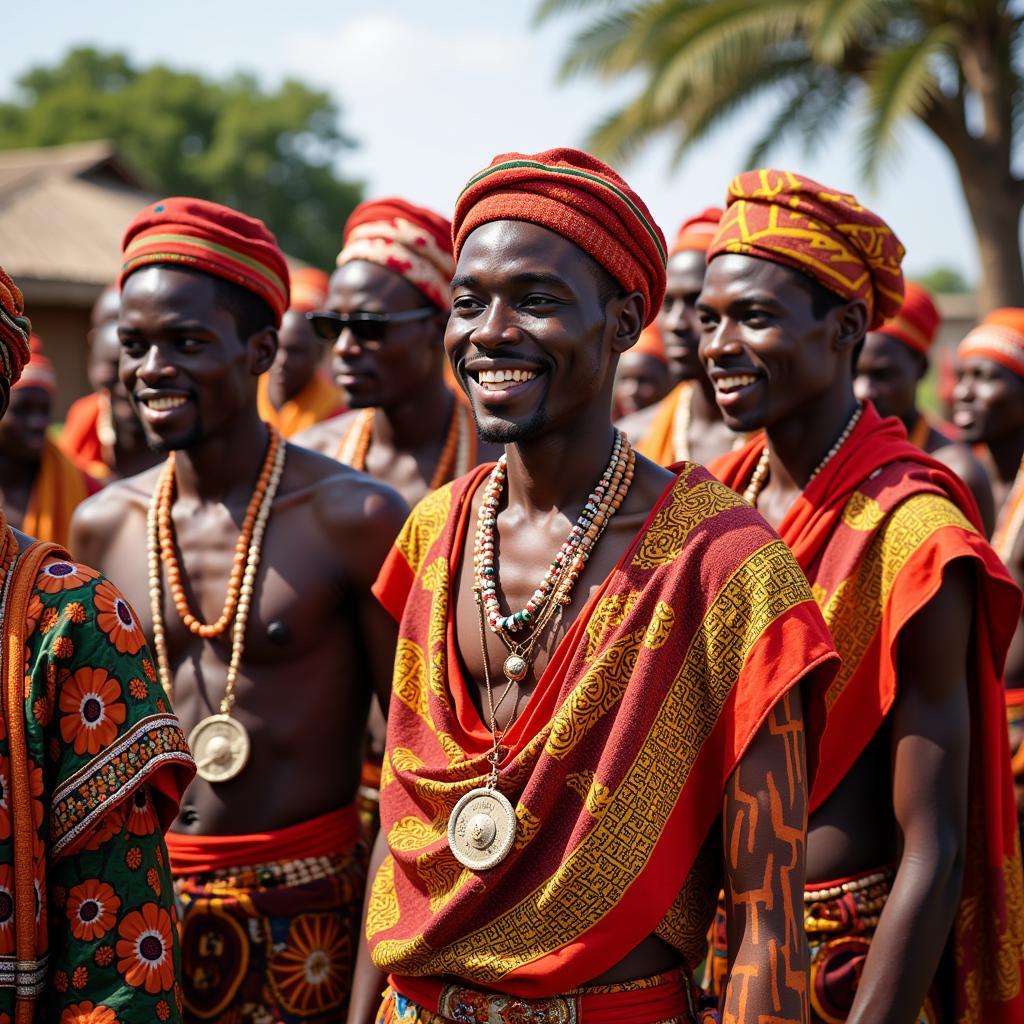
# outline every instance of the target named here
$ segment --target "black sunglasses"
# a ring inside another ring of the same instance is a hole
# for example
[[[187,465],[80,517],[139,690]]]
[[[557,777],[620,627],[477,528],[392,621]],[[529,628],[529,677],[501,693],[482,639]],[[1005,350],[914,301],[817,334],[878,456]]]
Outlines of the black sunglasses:
[[[392,313],[361,312],[350,314],[341,314],[330,311],[321,311],[307,312],[305,316],[320,339],[333,342],[340,336],[342,330],[347,327],[360,342],[382,341],[389,323],[402,323],[420,320],[439,313],[436,307],[425,307],[417,309]]]

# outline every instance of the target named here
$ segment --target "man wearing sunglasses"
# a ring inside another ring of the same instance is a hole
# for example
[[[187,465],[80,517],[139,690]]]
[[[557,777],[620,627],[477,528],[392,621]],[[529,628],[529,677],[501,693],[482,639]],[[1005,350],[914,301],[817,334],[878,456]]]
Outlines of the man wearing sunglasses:
[[[450,223],[438,214],[396,198],[368,201],[355,208],[347,223],[325,310],[306,314],[320,337],[332,346],[336,383],[344,390],[351,412],[296,435],[295,441],[367,472],[396,489],[411,506],[433,490],[469,471],[482,458],[497,458],[501,451],[479,443],[469,407],[456,399],[444,376],[443,336],[449,308],[449,283],[454,270]]]

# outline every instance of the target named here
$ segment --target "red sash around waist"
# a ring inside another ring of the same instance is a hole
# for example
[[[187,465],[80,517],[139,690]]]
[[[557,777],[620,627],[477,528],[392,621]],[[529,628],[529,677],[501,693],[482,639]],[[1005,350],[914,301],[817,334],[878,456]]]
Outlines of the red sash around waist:
[[[241,866],[349,852],[360,838],[361,828],[358,810],[354,803],[345,807],[285,828],[268,832],[243,835],[189,835],[170,831],[165,835],[173,875],[188,875]]]

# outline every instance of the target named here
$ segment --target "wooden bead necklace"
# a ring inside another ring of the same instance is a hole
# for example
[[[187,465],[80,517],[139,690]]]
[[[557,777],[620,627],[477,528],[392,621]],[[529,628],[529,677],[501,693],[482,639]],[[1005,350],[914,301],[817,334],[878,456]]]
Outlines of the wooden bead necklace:
[[[286,446],[275,429],[267,425],[270,436],[267,454],[274,453],[265,483],[261,483],[268,468],[266,460],[256,488],[260,498],[245,551],[242,575],[231,613],[233,620],[230,658],[226,675],[225,692],[219,707],[219,713],[202,719],[190,733],[189,742],[195,756],[199,776],[211,782],[224,782],[239,774],[248,760],[250,743],[246,728],[230,716],[235,700],[235,688],[244,650],[245,635],[268,521],[284,470]],[[173,487],[158,486],[149,507],[147,518],[147,547],[150,603],[155,653],[160,682],[169,697],[173,697],[173,676],[171,672],[163,613],[161,513],[169,494],[173,502]]]
[[[470,409],[455,397],[445,441],[436,467],[429,484],[429,491],[436,490],[452,479],[465,475],[476,463],[476,434]],[[337,460],[361,471],[366,471],[366,462],[372,438],[372,431],[375,409],[362,409],[341,439],[336,456]]]
[[[805,490],[839,451],[853,432],[863,413],[863,406],[859,404],[834,444],[813,471],[803,489]],[[769,448],[765,446],[749,483],[743,494],[744,500],[756,507],[758,497],[766,482],[770,465]]]

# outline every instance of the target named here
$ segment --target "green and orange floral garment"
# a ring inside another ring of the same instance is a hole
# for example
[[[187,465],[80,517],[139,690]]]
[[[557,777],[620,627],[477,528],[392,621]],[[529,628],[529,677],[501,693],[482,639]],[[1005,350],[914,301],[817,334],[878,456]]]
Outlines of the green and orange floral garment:
[[[179,798],[195,769],[179,723],[165,700],[135,614],[116,588],[95,571],[67,560],[59,549],[35,544],[10,563],[18,544],[0,516],[0,563],[3,567],[4,713],[0,718],[0,1024],[127,1024],[181,1020],[177,935],[172,885],[163,833],[177,811]],[[24,704],[11,713],[18,697]]]

